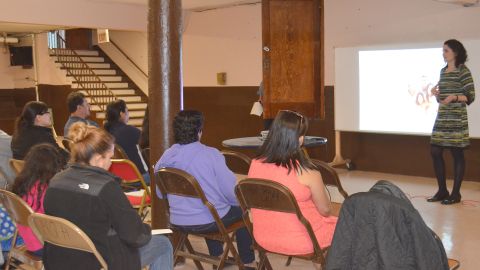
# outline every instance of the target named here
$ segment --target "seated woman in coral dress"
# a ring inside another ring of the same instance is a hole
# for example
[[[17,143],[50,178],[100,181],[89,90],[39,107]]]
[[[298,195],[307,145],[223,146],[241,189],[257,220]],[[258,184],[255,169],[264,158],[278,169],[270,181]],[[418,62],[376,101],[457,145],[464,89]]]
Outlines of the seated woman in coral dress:
[[[302,213],[311,224],[321,249],[330,246],[338,217],[330,216],[330,202],[321,176],[315,166],[303,152],[302,147],[308,124],[307,119],[302,115],[296,112],[283,110],[278,113],[271,127],[267,138],[261,148],[258,157],[252,161],[248,176],[250,178],[259,178],[268,179],[282,184],[289,188],[295,197]],[[307,231],[294,214],[277,212],[257,209],[252,209],[252,216],[254,237],[258,244],[269,251],[292,255],[304,254],[313,252],[313,246]]]

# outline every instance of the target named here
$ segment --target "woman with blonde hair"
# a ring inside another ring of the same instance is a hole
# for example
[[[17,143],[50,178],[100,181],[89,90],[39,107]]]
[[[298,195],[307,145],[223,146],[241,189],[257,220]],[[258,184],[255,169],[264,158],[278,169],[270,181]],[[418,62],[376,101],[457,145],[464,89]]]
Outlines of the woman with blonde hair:
[[[44,201],[45,210],[46,214],[67,219],[81,228],[92,240],[107,263],[109,268],[118,270],[129,269],[136,270],[149,265],[151,270],[173,269],[172,247],[168,239],[161,235],[152,236],[150,227],[142,222],[139,216],[129,203],[119,184],[120,179],[108,172],[114,150],[114,138],[104,130],[79,122],[72,125],[69,130],[69,136],[73,141],[71,148],[71,164],[69,168],[58,174],[52,179]],[[47,269],[99,269],[100,266],[92,254],[47,244],[44,249],[44,263]]]

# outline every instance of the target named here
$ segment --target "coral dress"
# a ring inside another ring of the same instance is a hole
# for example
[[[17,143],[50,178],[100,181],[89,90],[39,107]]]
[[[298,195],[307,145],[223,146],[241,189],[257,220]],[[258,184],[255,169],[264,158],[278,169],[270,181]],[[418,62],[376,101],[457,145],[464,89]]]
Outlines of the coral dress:
[[[252,216],[254,237],[257,243],[269,251],[292,255],[305,254],[313,252],[313,246],[307,231],[303,225],[294,214],[285,213],[256,209],[252,209]],[[253,160],[248,175],[249,178],[259,178],[268,179],[282,184],[289,188],[295,197],[302,213],[311,225],[321,248],[330,246],[337,221],[337,217],[332,216],[328,217],[322,216],[318,211],[312,199],[310,188],[300,183],[296,174],[293,170],[289,175],[288,169],[268,163],[263,163],[258,160]]]

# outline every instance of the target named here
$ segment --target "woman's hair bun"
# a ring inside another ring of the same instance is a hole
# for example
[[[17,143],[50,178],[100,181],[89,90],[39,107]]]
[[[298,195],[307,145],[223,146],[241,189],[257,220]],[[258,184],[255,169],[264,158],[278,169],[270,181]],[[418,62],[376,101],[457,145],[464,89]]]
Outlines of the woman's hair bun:
[[[77,122],[73,124],[72,125],[69,129],[68,133],[68,137],[75,143],[82,141],[87,135],[88,133],[89,128],[88,125],[82,122]]]

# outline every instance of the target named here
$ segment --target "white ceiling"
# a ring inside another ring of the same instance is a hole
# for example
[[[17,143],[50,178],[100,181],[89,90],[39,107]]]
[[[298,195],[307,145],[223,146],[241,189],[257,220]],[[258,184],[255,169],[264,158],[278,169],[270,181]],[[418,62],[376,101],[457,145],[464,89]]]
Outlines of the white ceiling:
[[[261,2],[261,0],[182,0],[182,8],[189,10],[199,10],[218,7],[222,7],[238,5],[245,4]],[[149,0],[91,0],[90,1],[102,2],[106,2],[125,3],[130,4],[147,5]]]
[[[232,6],[256,3],[260,3],[262,0],[182,0],[182,8],[186,10],[199,11],[215,8],[227,7]],[[46,25],[24,24],[4,22],[0,22],[0,33],[11,33],[9,34],[18,33],[38,33],[58,29],[64,29],[69,28],[65,26],[51,25]],[[82,1],[101,2],[122,3],[126,4],[145,5],[145,7],[148,3],[148,0],[84,0]]]

